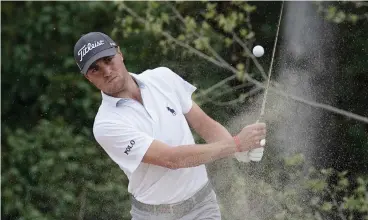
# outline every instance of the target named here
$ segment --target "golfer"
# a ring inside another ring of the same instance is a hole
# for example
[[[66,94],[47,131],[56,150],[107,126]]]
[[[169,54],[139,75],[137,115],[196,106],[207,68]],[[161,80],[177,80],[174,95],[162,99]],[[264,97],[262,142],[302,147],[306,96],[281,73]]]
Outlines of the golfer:
[[[139,74],[129,73],[124,64],[124,56],[117,45],[109,36],[99,32],[91,32],[82,36],[74,46],[74,57],[81,72],[97,89],[101,90],[102,101],[95,119],[93,127],[93,133],[96,140],[115,163],[122,169],[129,179],[128,190],[131,195],[132,208],[130,212],[133,220],[157,219],[194,220],[204,219],[219,220],[221,216],[215,193],[211,187],[204,164],[242,152],[261,147],[260,141],[266,137],[265,123],[252,124],[243,128],[240,133],[233,137],[223,126],[209,117],[197,104],[192,101],[191,95],[197,89],[168,68],[163,67],[147,70]],[[207,144],[195,144],[190,128],[196,132],[205,140]]]

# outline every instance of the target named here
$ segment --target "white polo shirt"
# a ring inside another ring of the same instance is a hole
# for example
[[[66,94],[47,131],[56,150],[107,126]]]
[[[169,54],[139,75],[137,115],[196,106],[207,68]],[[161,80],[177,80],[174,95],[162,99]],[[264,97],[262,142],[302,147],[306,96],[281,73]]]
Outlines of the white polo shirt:
[[[154,165],[143,163],[142,159],[147,150],[154,139],[162,141],[172,147],[194,144],[194,139],[189,126],[184,116],[192,107],[191,95],[197,88],[184,80],[178,75],[166,67],[160,67],[155,69],[146,71],[138,75],[131,73],[139,85],[144,105],[135,100],[111,97],[102,92],[102,102],[95,119],[93,130],[95,138],[114,162],[118,164],[128,177],[129,181],[128,190],[137,200],[147,204],[170,204],[182,201],[194,195],[208,180],[207,173],[204,165],[191,168],[185,168],[174,170]]]

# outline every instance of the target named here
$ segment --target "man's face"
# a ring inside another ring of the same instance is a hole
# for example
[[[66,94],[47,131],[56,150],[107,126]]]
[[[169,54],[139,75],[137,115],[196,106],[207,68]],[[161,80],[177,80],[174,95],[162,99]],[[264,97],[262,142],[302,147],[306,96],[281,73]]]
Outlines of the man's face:
[[[128,75],[128,71],[127,71],[123,62],[123,58],[119,49],[117,54],[113,56],[105,57],[102,58],[93,63],[89,68],[85,76],[92,83],[99,89],[105,93],[109,95],[113,95],[123,91],[125,82]]]

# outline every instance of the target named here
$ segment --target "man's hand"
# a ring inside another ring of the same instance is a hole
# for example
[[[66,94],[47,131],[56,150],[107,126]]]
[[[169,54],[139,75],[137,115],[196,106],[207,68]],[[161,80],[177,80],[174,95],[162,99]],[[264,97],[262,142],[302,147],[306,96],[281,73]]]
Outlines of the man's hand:
[[[247,126],[243,128],[241,132],[237,135],[239,139],[240,143],[239,148],[238,150],[242,152],[249,151],[253,149],[260,148],[262,147],[260,143],[260,141],[266,137],[266,127],[265,123],[256,123]],[[256,151],[253,155],[256,160],[257,156],[258,158],[259,152]],[[262,154],[263,156],[263,152],[262,150]]]

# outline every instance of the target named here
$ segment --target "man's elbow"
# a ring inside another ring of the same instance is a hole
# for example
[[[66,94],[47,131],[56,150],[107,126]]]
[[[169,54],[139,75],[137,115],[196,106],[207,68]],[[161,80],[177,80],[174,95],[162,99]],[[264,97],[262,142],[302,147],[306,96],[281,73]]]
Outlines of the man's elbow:
[[[182,168],[178,162],[169,162],[164,166],[167,168],[172,170],[176,170],[180,168]]]
[[[185,153],[183,153],[187,151],[183,151],[180,147],[173,147],[168,151],[166,153],[166,167],[173,170],[192,167],[200,165],[197,156],[195,156],[193,152],[189,154],[189,152]],[[188,155],[186,156],[183,155]]]
[[[157,165],[173,170],[178,170],[176,169],[182,168],[179,162],[174,160],[166,160],[162,161],[158,164]]]
[[[173,170],[184,168],[187,168],[200,165],[196,159],[194,159],[198,157],[184,158],[179,156],[171,155],[171,156],[167,163],[166,167]]]
[[[182,168],[180,161],[180,159],[178,156],[178,151],[177,147],[174,147],[168,146],[157,141],[154,141],[148,149],[143,158],[142,162],[144,163],[158,166],[163,167],[174,170],[181,168]]]
[[[178,149],[172,148],[168,153],[166,161],[166,163],[165,167],[170,169],[172,170],[176,170],[181,168],[185,168],[182,165],[180,158],[176,155],[176,150]]]

